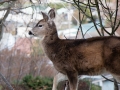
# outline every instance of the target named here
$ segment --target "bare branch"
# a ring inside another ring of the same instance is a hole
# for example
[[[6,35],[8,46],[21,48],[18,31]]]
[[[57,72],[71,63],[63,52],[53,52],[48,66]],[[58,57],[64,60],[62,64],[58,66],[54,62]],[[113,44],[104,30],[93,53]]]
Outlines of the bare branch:
[[[118,84],[115,78],[114,80],[114,90],[119,90]]]
[[[104,27],[103,26],[101,17],[100,12],[99,5],[97,0],[95,0],[97,11],[98,12],[98,16],[100,23],[102,35],[104,36],[104,30],[103,32]]]
[[[114,82],[114,80],[109,79],[103,75],[101,75],[102,77],[111,82]],[[120,84],[119,82],[116,83]]]
[[[11,2],[9,5],[9,6],[6,13],[2,19],[0,21],[0,41],[2,39],[3,29],[3,24],[9,14],[11,7],[14,3],[15,2]],[[9,88],[10,90],[14,90],[10,84],[2,74],[0,72],[0,76]]]
[[[10,11],[11,7],[10,6],[7,10],[6,14],[4,15],[3,19],[0,20],[0,41],[2,39],[3,31],[3,24],[7,17]]]
[[[80,19],[81,15],[80,10],[79,11],[79,25],[78,32],[79,30],[80,27],[81,31],[83,38],[84,38],[83,32],[81,24],[82,24],[81,17]],[[78,0],[78,5],[80,9],[80,7],[79,2]],[[77,39],[77,34],[79,33],[77,32],[76,37]]]
[[[99,35],[102,36],[98,29],[93,17],[90,5],[90,0],[88,0],[89,6],[91,17],[91,19]]]
[[[118,0],[116,0],[116,8],[115,17],[113,29],[115,29],[117,19],[118,11],[118,6],[119,8],[118,4]]]
[[[13,88],[3,75],[0,73],[0,76],[2,79],[6,84],[8,86],[10,90],[15,90]]]

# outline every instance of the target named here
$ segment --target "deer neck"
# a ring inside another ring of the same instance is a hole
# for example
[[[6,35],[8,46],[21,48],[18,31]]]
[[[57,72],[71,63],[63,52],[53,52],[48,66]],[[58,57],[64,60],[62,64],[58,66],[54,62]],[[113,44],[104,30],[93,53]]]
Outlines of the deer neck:
[[[42,42],[45,44],[50,44],[54,43],[59,39],[58,36],[56,28],[52,29],[54,30],[49,30],[49,32],[47,32],[45,36],[43,38]]]
[[[53,63],[54,61],[54,59],[53,59],[55,55],[55,52],[56,48],[55,48],[60,39],[58,37],[57,31],[54,31],[54,32],[46,34],[43,39],[42,41],[42,45],[45,53],[52,61]]]

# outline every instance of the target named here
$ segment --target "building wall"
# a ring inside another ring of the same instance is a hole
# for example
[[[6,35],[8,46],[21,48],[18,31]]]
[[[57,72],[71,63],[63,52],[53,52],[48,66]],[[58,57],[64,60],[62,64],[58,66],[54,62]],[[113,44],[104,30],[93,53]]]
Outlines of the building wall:
[[[114,83],[109,81],[104,81],[103,83],[102,90],[114,90]]]

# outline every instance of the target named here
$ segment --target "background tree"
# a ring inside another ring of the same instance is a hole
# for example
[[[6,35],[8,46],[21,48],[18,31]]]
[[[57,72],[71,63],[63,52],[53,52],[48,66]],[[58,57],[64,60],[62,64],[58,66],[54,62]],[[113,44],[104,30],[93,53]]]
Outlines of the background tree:
[[[25,2],[30,3],[27,5],[33,5],[35,4],[31,1],[33,0],[0,0],[0,11],[5,11],[5,15],[4,13],[2,18],[0,18],[0,41],[2,38],[3,34],[4,30],[3,32],[4,28],[6,28],[5,23],[6,19],[10,13],[11,11],[19,13],[24,13],[19,10],[22,8],[26,8],[23,6],[27,3]],[[2,74],[1,72],[0,75],[0,76],[7,86],[9,90],[15,90],[13,88],[7,80]]]

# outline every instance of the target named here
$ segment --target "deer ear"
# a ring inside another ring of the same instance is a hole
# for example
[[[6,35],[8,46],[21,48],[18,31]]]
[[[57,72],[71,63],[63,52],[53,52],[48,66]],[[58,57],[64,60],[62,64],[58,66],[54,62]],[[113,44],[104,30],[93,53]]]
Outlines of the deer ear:
[[[48,21],[49,18],[48,15],[43,12],[41,12],[43,17],[44,20],[45,18],[45,21]]]
[[[50,18],[50,19],[54,19],[55,17],[55,10],[53,9],[51,9],[48,14]]]

